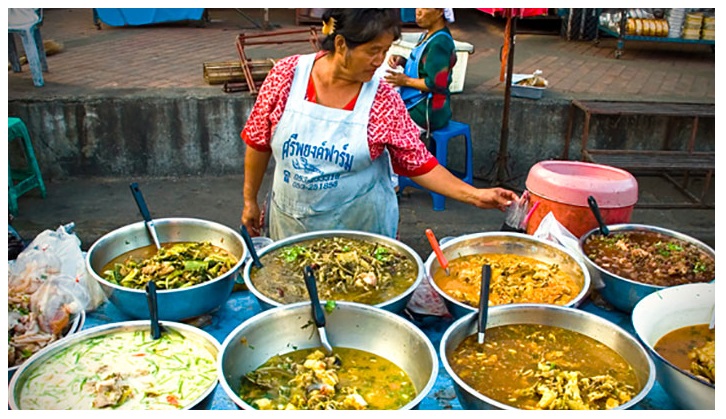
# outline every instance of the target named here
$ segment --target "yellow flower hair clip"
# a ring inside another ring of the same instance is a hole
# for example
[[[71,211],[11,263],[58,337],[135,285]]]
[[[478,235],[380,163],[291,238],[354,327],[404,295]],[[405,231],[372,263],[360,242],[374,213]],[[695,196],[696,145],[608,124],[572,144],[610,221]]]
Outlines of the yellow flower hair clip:
[[[335,25],[336,21],[333,17],[330,17],[327,22],[323,21],[322,33],[327,36],[331,35],[334,33],[335,29]]]

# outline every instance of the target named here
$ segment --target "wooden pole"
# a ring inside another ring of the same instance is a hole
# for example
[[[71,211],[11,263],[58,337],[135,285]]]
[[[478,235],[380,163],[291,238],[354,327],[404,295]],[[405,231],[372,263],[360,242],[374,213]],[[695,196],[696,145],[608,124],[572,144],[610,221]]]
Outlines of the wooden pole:
[[[511,16],[511,8],[506,11],[508,21],[511,21],[511,25],[509,37],[509,51],[507,57],[507,62],[505,86],[503,118],[501,130],[499,151],[495,165],[496,167],[494,179],[494,184],[502,184],[509,180],[510,176],[508,164],[509,119],[511,96],[511,88],[513,65],[513,59],[515,48],[516,26],[516,17]]]

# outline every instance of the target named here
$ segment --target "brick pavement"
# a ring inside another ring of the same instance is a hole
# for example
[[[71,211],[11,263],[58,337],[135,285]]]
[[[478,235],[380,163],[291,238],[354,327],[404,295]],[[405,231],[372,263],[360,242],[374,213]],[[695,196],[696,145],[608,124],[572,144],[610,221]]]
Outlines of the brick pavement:
[[[58,94],[106,89],[158,88],[162,89],[193,88],[220,89],[205,82],[202,74],[203,63],[238,60],[234,42],[238,33],[260,33],[246,18],[233,9],[209,9],[210,22],[202,27],[194,22],[134,27],[110,27],[103,24],[100,31],[93,24],[92,9],[46,9],[41,31],[45,40],[53,40],[64,44],[63,52],[48,57],[49,72],[45,74],[46,86],[42,89],[33,89],[28,67],[24,66],[22,74],[9,71],[9,97],[28,94]],[[602,38],[597,46],[593,41],[567,41],[557,34],[527,33],[527,22],[520,22],[515,48],[514,73],[528,73],[541,68],[550,83],[547,95],[566,98],[695,102],[715,103],[715,54],[706,45],[636,42],[625,42],[623,57],[614,59],[616,39]],[[455,39],[473,44],[476,51],[469,56],[464,93],[501,95],[505,86],[499,80],[499,49],[503,41],[504,21],[473,9],[456,9],[457,20],[451,27]],[[250,47],[246,50],[251,58],[279,58],[293,53],[310,51],[306,43]],[[277,30],[299,29],[306,26],[296,26],[293,9],[270,9],[270,21]],[[262,22],[262,9],[239,9],[251,18]],[[403,30],[412,31],[416,28],[408,26]]]

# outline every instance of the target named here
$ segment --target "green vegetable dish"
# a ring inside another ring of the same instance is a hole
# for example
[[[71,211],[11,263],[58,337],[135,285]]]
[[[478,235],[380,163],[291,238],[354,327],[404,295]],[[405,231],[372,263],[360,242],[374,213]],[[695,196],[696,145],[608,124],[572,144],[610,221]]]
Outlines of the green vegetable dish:
[[[158,251],[154,245],[143,247],[123,254],[110,261],[102,270],[104,279],[114,284],[135,289],[143,289],[150,280],[154,281],[159,289],[176,289],[194,286],[221,276],[237,264],[238,260],[228,252],[205,241],[206,242],[188,242],[164,243]]]
[[[249,372],[242,378],[239,395],[248,404],[259,410],[369,410],[399,409],[415,399],[417,392],[411,380],[403,370],[388,360],[366,351],[349,348],[335,347],[333,356],[327,356],[315,348],[298,350],[282,355],[274,356],[254,371]]]
[[[283,304],[308,301],[308,294],[304,281],[303,270],[304,266],[312,266],[321,300],[349,301],[373,305],[382,303],[400,295],[412,286],[418,277],[418,268],[413,259],[389,246],[375,242],[341,237],[332,237],[304,241],[273,250],[261,257],[262,268],[252,267],[250,271],[250,279],[255,288],[267,297]]]
[[[216,361],[218,350],[215,346],[194,335],[184,333],[167,326],[158,340],[151,339],[147,326],[142,330],[123,330],[81,340],[51,355],[28,372],[27,378],[22,384],[17,402],[21,410],[77,410],[98,409],[111,410],[144,409],[170,409],[175,410],[188,408],[211,388],[217,380]]]

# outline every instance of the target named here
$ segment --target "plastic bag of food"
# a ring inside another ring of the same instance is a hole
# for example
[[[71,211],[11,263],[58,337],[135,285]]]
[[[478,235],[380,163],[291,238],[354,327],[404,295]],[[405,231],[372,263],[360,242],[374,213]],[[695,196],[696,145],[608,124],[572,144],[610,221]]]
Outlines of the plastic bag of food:
[[[62,274],[52,277],[41,285],[37,291],[31,295],[30,300],[31,311],[37,314],[38,325],[42,331],[58,336],[66,332],[70,322],[70,316],[81,311],[89,305],[90,296],[86,288],[72,277]]]
[[[17,293],[22,294],[32,294],[47,280],[51,277],[60,274],[62,263],[58,256],[53,253],[33,248],[27,248],[19,254],[16,260],[8,265],[8,283],[9,295],[11,296]]]
[[[73,223],[65,226],[61,226],[54,231],[46,230],[36,236],[33,240],[18,257],[19,262],[24,253],[33,250],[41,253],[46,252],[56,256],[61,262],[58,273],[67,277],[80,284],[85,291],[87,297],[78,297],[82,300],[86,300],[85,311],[92,311],[105,301],[106,297],[98,283],[88,274],[85,263],[85,257],[80,247],[81,241],[75,234],[70,232],[73,227]],[[40,258],[39,253],[33,253],[28,257]]]
[[[537,229],[531,236],[553,242],[570,250],[579,261],[585,263],[584,257],[579,247],[579,239],[558,221],[551,211],[541,221]],[[599,276],[591,275],[592,286],[597,290],[606,286]]]
[[[424,315],[430,315],[442,317],[450,317],[451,315],[447,308],[443,299],[435,290],[428,281],[423,281],[414,291],[411,298],[407,304],[406,309],[417,314]]]

